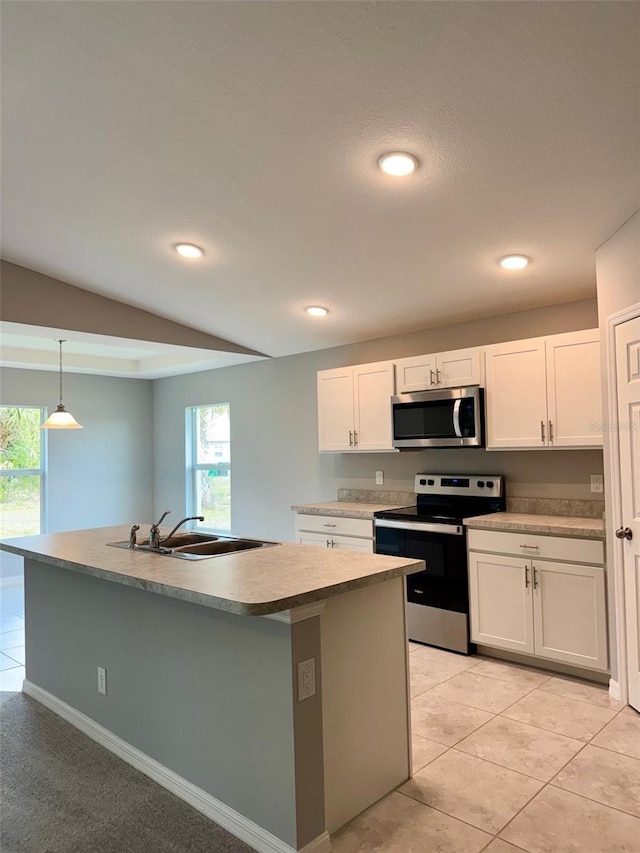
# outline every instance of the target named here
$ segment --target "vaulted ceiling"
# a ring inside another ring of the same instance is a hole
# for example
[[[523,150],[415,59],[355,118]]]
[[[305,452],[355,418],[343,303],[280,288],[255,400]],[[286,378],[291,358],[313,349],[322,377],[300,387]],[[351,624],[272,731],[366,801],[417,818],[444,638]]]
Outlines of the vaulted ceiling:
[[[595,295],[594,251],[640,204],[640,3],[612,2],[297,2],[5,2],[2,25],[3,258],[272,356],[278,356]],[[382,152],[399,149],[414,153],[421,165],[413,177],[391,178],[375,165]],[[512,250],[531,256],[531,266],[519,273],[504,272],[496,260]],[[171,247],[181,239],[201,245],[206,253],[198,262],[181,259]],[[315,303],[331,309],[326,319],[311,319],[302,310]]]

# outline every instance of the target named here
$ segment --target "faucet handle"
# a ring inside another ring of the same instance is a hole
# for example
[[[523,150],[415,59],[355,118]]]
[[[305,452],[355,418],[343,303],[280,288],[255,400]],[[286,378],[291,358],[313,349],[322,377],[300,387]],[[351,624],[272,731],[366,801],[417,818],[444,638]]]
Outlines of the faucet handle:
[[[135,524],[130,527],[129,542],[129,547],[132,548],[136,547],[137,541],[136,533],[140,528],[140,524]]]
[[[159,527],[159,526],[167,515],[171,513],[171,511],[170,510],[166,510],[162,515],[158,521],[154,523],[153,527]]]

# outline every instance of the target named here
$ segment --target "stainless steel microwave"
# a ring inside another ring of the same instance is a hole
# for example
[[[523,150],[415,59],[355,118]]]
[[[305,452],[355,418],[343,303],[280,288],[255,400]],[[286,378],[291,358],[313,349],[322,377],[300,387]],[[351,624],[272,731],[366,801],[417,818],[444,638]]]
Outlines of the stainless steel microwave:
[[[393,437],[393,446],[400,449],[411,448],[463,447],[485,447],[484,412],[484,390],[478,386],[465,387],[391,396]]]

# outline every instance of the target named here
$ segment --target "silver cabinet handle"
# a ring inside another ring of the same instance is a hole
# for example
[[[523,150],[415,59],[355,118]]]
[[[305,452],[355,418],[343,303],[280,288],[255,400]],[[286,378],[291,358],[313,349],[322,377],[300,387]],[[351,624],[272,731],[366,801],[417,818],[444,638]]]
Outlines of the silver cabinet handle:
[[[534,565],[533,568],[533,588],[537,590],[539,583],[537,573],[537,569]]]
[[[529,566],[525,564],[525,588],[529,588]]]
[[[357,431],[354,430],[353,434],[354,438],[354,446],[355,448],[358,444],[358,435]]]
[[[524,549],[530,550],[534,550],[538,551],[540,550],[540,546],[539,545],[535,545],[521,544],[520,547]]]
[[[336,547],[336,543],[332,538],[331,540],[331,547],[332,549]]]
[[[633,531],[628,527],[622,527],[616,530],[615,534],[618,539],[622,539],[633,540]]]
[[[540,421],[541,433],[541,441],[544,445],[545,443],[545,425],[543,420]]]
[[[441,371],[438,369],[436,369],[436,384],[438,384],[438,386],[441,382],[440,375]]]
[[[552,421],[549,420],[549,443],[553,443],[554,438],[553,431],[553,425]]]
[[[331,528],[335,528],[337,525],[334,523],[324,523],[323,526]]]
[[[349,433],[349,446],[352,447],[353,447],[353,431],[350,430]]]
[[[326,546],[327,548],[331,547],[330,542],[331,544],[331,540],[328,538],[326,541]]]
[[[430,382],[431,386],[435,385],[436,384],[434,381],[434,373],[433,369],[430,369]]]

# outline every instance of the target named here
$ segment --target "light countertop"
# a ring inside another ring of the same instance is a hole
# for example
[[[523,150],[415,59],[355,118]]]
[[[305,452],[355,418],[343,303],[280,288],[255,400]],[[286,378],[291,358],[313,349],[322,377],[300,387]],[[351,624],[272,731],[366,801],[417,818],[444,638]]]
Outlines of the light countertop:
[[[600,519],[578,517],[501,512],[468,518],[464,522],[467,527],[473,529],[486,529],[511,532],[524,532],[580,538],[605,540],[604,520]]]
[[[109,547],[106,543],[128,539],[129,527],[117,526],[11,539],[0,542],[0,549],[62,568],[217,609],[245,615],[268,615],[424,569],[424,563],[419,560],[320,548],[290,543],[233,553],[200,561],[189,561],[147,552]]]
[[[343,501],[332,501],[328,502],[313,503],[298,505],[294,505],[290,508],[297,513],[313,515],[324,515],[341,517],[373,519],[375,512],[400,508],[406,504],[392,504],[394,505],[372,503]]]

